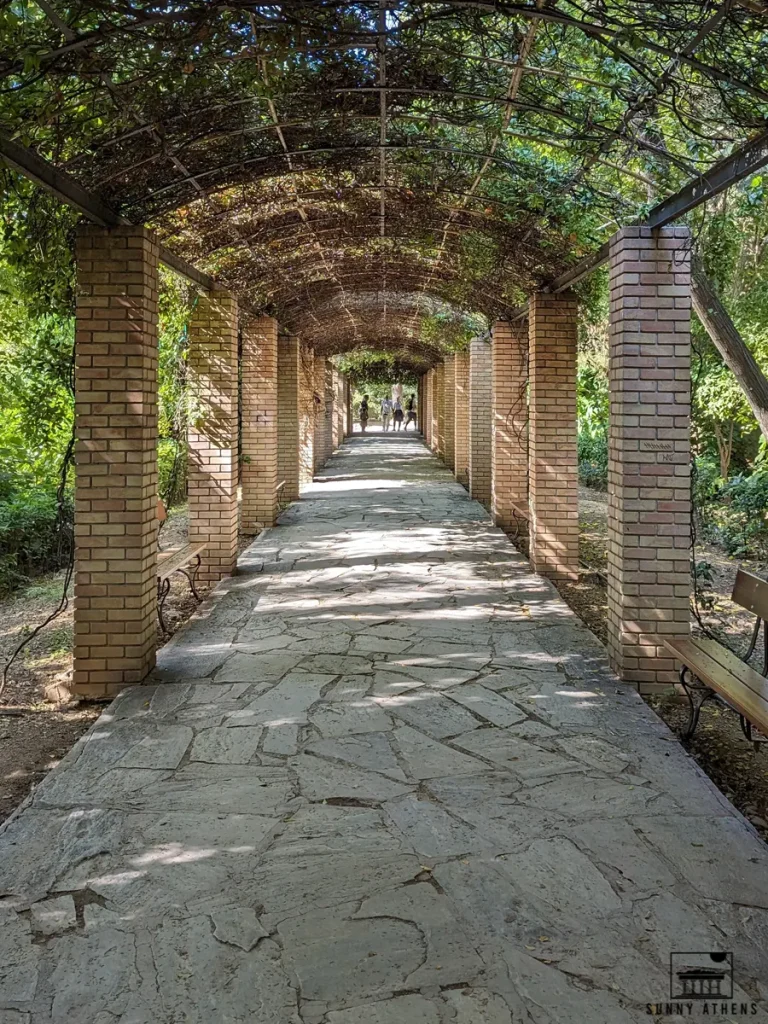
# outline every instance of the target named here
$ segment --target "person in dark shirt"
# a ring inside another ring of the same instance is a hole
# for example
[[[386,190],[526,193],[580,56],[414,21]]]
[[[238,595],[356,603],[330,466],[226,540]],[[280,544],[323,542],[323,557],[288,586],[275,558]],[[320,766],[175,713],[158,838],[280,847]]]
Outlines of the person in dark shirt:
[[[415,395],[411,394],[408,398],[406,404],[406,410],[407,416],[404,429],[407,430],[408,424],[412,422],[414,423],[414,429],[416,429],[417,423],[415,404]]]

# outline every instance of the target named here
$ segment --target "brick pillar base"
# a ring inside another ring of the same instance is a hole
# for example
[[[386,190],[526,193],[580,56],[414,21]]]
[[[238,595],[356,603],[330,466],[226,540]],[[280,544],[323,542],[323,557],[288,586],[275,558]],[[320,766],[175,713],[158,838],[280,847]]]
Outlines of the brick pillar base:
[[[300,376],[300,346],[297,338],[293,336],[281,336],[278,340],[278,411],[277,478],[280,500],[287,502],[297,500],[299,496],[300,484],[300,402],[299,394]]]
[[[530,387],[529,461],[530,473],[530,558],[534,570],[552,578],[574,578],[578,573],[578,473],[577,450],[576,379],[578,306],[575,297],[569,293],[554,295],[535,293],[529,303],[530,319],[529,345]]]
[[[528,514],[528,323],[524,320],[513,323],[499,321],[492,328],[492,479],[493,485],[492,508],[495,523],[505,531],[516,533],[527,528],[525,518]]]
[[[158,244],[153,233],[139,227],[104,229],[89,227],[80,230],[77,245],[76,361],[75,366],[76,405],[74,670],[72,692],[85,697],[110,697],[126,685],[141,682],[154,666],[156,640],[157,454],[157,346]]]
[[[446,465],[451,471],[455,471],[455,424],[456,390],[455,356],[447,356],[444,362],[443,380],[444,424],[444,460]]]
[[[469,352],[462,352],[455,356],[455,477],[463,486],[468,487],[469,479]]]
[[[273,525],[278,511],[278,323],[273,317],[265,316],[244,321],[242,328],[242,447],[241,478],[242,490],[241,527],[244,533],[255,534],[264,527]]]
[[[203,583],[214,583],[235,571],[237,555],[238,520],[237,493],[237,442],[238,340],[236,299],[222,288],[200,296],[189,326],[189,385],[191,420],[188,434],[189,452],[188,488],[189,502],[189,542],[208,544],[198,577]]]
[[[299,463],[299,490],[312,483],[314,472],[315,403],[314,398],[314,351],[310,346],[300,345],[299,413],[299,442],[300,446]]]
[[[613,237],[610,247],[610,408],[608,486],[608,647],[611,665],[620,676],[646,692],[677,682],[676,667],[660,641],[660,636],[686,636],[690,628],[690,479],[689,419],[690,415],[690,289],[688,237],[686,228],[649,229],[629,226]]]
[[[469,364],[469,489],[471,496],[487,508],[491,508],[492,486],[491,430],[492,426],[492,367],[491,346],[485,340],[475,339],[470,342]]]

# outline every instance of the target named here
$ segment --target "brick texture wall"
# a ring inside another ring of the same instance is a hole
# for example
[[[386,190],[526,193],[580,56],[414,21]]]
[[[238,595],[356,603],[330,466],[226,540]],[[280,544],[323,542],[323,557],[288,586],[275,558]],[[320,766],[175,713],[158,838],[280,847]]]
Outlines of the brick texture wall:
[[[211,294],[199,297],[189,327],[189,388],[191,419],[188,435],[189,453],[188,487],[189,503],[189,543],[207,542],[208,546],[198,577],[203,582],[214,583],[235,571],[237,552],[238,522],[237,486],[238,384],[237,360],[238,350],[238,316],[236,299],[227,291],[218,289]]]
[[[631,226],[620,231],[611,241],[609,270],[610,292],[609,364],[610,384],[608,536],[608,647],[611,664],[620,676],[647,692],[677,682],[676,667],[659,641],[660,636],[689,634],[690,563],[689,558],[690,526],[690,275],[687,231],[683,228],[648,229]]]
[[[345,434],[345,381],[343,375],[334,368],[333,375],[334,382],[333,433],[333,446],[335,450],[342,442]]]
[[[470,342],[469,362],[469,488],[471,496],[480,502],[487,508],[491,508],[492,486],[491,430],[492,424],[492,364],[491,345],[485,340],[475,339]]]
[[[315,422],[314,381],[314,350],[309,346],[302,344],[300,348],[299,411],[299,433],[300,451],[299,456],[300,490],[312,482],[314,471],[314,444]]]
[[[335,391],[334,382],[334,368],[330,359],[326,359],[325,364],[324,408],[325,422],[323,437],[325,447],[323,462],[324,464],[333,452],[334,448]]]
[[[444,359],[443,380],[444,440],[444,460],[449,469],[455,471],[455,418],[456,394],[455,356],[451,355]]]
[[[445,458],[445,367],[443,361],[435,367],[435,378],[434,401],[436,413],[436,446],[435,450],[440,458]]]
[[[241,528],[244,533],[252,534],[274,523],[278,508],[278,324],[274,317],[263,317],[243,320],[241,324],[242,352],[242,447],[241,480],[242,489]]]
[[[314,467],[316,473],[324,464],[331,449],[331,439],[329,435],[330,421],[327,408],[326,381],[329,365],[329,361],[324,357],[315,355],[314,366],[315,423],[314,444]]]
[[[345,436],[351,436],[353,432],[353,412],[352,391],[350,381],[345,378]]]
[[[570,293],[555,295],[535,293],[530,300],[529,363],[530,382],[529,427],[530,560],[534,570],[552,578],[571,578],[578,574],[578,504],[576,378],[578,309],[575,297]]]
[[[109,230],[90,227],[80,230],[77,242],[76,364],[75,569],[75,629],[73,693],[89,697],[111,696],[127,684],[141,682],[154,665],[156,638],[157,458],[157,351],[158,243],[153,233],[141,228],[128,227]]]
[[[512,323],[500,321],[494,324],[492,334],[492,508],[495,523],[506,531],[516,533],[527,529],[528,499],[528,322],[523,320]]]
[[[434,403],[434,368],[428,370],[424,379],[424,401],[425,405],[424,416],[424,421],[425,439],[431,450],[434,450],[434,438],[436,426]]]
[[[456,353],[455,360],[455,477],[463,486],[468,487],[469,481],[469,352]]]
[[[293,501],[299,498],[300,484],[300,387],[301,365],[299,341],[295,336],[285,335],[278,338],[278,414],[277,479],[280,501]]]

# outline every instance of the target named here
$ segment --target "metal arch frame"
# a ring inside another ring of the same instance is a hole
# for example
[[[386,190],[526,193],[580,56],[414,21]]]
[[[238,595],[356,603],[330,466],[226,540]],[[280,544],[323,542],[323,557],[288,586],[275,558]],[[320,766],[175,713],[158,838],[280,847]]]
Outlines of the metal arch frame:
[[[688,183],[671,196],[657,204],[637,225],[655,228],[671,223],[699,205],[768,164],[768,131],[765,131]],[[76,180],[31,150],[15,142],[4,132],[0,132],[0,156],[8,165],[83,214],[91,221],[102,226],[115,226],[132,223],[113,210],[97,196],[82,187]],[[608,243],[544,286],[545,291],[556,293],[571,287],[608,258]],[[216,280],[164,247],[161,252],[161,260],[193,283],[207,291],[213,290]],[[524,309],[513,312],[511,319],[516,319],[526,314]]]

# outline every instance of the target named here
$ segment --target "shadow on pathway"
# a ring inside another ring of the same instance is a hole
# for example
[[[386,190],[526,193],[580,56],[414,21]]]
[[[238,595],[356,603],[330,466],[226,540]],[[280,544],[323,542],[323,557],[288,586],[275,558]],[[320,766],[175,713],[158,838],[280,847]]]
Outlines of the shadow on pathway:
[[[301,501],[242,555],[239,576],[223,583],[184,630],[162,650],[152,684],[123,693],[0,834],[0,1022],[76,1024],[232,1024],[624,1024],[648,1019],[645,1004],[668,1001],[672,950],[733,950],[737,1003],[768,997],[768,851],[637,695],[611,677],[598,643],[415,436],[357,435],[336,454]]]

